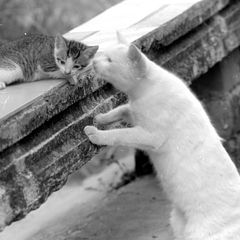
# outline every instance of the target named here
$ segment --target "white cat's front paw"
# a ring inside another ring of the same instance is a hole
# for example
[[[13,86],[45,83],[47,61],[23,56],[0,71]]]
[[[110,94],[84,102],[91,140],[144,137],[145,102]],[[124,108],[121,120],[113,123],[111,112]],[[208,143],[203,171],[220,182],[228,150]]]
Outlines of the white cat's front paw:
[[[84,129],[85,134],[86,134],[91,142],[98,145],[101,145],[99,136],[98,132],[99,132],[97,128],[93,126],[86,126]]]
[[[105,124],[106,122],[105,114],[101,113],[97,115],[96,115],[94,120],[96,120],[94,121],[98,124]]]
[[[6,87],[6,86],[5,82],[0,82],[0,90],[7,88]]]

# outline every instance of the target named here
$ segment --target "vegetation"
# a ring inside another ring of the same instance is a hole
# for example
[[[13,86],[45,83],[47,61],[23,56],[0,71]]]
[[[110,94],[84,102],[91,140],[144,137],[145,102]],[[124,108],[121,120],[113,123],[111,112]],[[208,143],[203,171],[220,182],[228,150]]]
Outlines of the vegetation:
[[[64,33],[86,21],[113,5],[121,1],[121,0],[47,0],[0,0],[0,39],[10,40],[18,37],[26,33],[32,33],[39,32],[53,35],[57,33]]]

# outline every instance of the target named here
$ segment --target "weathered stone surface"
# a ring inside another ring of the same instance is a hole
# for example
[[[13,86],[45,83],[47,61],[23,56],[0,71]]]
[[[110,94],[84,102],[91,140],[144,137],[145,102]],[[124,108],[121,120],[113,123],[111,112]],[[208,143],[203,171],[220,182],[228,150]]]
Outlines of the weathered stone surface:
[[[140,240],[148,240],[152,239],[161,240],[173,240],[172,233],[169,224],[169,217],[171,205],[167,199],[158,182],[153,176],[150,176],[137,180],[120,189],[113,191],[102,201],[90,201],[91,205],[80,206],[76,204],[72,210],[68,211],[65,215],[60,217],[50,224],[41,229],[40,231],[25,240],[54,240],[58,239],[71,240],[85,240],[89,239],[93,240],[131,240],[135,239]]]
[[[54,88],[36,100],[28,106],[23,108],[4,119],[0,119],[0,152],[9,146],[10,146],[27,135],[39,126],[52,117],[65,109],[69,106],[93,92],[97,89],[103,85],[103,81],[97,81],[91,74],[89,75],[83,76],[83,78],[78,85],[74,86],[69,85],[68,83],[64,83]]]
[[[158,64],[163,66],[181,77],[189,83],[194,79],[207,72],[209,68],[210,68],[220,61],[239,45],[240,39],[240,3],[237,3],[227,8],[192,31],[188,33],[180,39],[179,39],[177,44],[172,44],[168,46],[164,47],[157,42],[153,42],[152,46],[149,52],[149,57]]]
[[[174,18],[166,24],[164,24],[147,36],[143,36],[135,41],[136,45],[141,46],[143,51],[147,54],[153,43],[159,45],[157,46],[165,47],[169,45],[179,38],[198,26],[217,13],[222,9],[228,5],[230,1],[228,0],[213,0],[209,1],[205,0],[199,2],[192,7],[176,18]],[[150,21],[153,25],[157,25],[160,17],[156,15],[160,13],[157,12],[151,16],[144,21],[141,21],[140,24],[137,24],[131,27],[137,30],[143,27],[148,27]],[[163,12],[164,15],[164,9]]]
[[[92,124],[94,114],[100,111],[106,111],[126,101],[126,96],[113,89],[102,81],[97,81],[92,75],[84,78],[83,83],[73,87],[66,84],[60,86],[44,95],[25,108],[20,110],[9,118],[1,121],[0,130],[0,198],[0,209],[6,209],[0,215],[0,223],[2,227],[23,216],[46,200],[49,194],[62,186],[70,173],[81,166],[92,157],[97,150],[96,146],[90,144],[83,132],[84,125]],[[196,20],[195,29],[188,32],[190,28],[182,29],[184,36],[177,40],[173,38],[168,40],[154,39],[154,35],[148,34],[144,37],[152,40],[146,53],[154,61],[179,75],[190,83],[194,79],[205,73],[214,65],[221,60],[240,44],[240,3],[232,1],[230,5],[220,12],[209,19],[199,26],[196,26],[214,13],[213,6],[204,8],[205,13],[201,16],[202,20]],[[147,45],[141,45],[141,41],[136,44],[145,51]],[[215,1],[223,6],[229,1]],[[209,1],[202,1],[206,7]],[[175,37],[179,37],[180,32],[176,32]],[[235,104],[239,104],[238,100],[234,100]],[[235,98],[238,93],[236,89]]]
[[[239,145],[240,115],[240,52],[239,48],[232,52],[221,62],[216,65],[211,69],[204,75],[203,75],[195,81],[193,83],[191,87],[201,100],[210,116],[213,124],[216,128],[220,136],[224,139],[223,143],[236,165],[240,169],[239,149]]]
[[[40,205],[48,196],[52,192],[60,188],[65,182],[70,173],[80,167],[89,160],[97,149],[94,145],[90,144],[83,132],[83,127],[88,124],[93,124],[93,116],[98,112],[103,112],[115,107],[127,99],[122,93],[117,93],[111,86],[106,86],[71,106],[57,116],[53,118],[31,133],[28,137],[23,139],[11,147],[0,153],[0,181],[2,186],[7,186],[7,191],[4,196],[8,201],[11,207],[11,212],[9,213],[5,225],[14,219],[22,218],[29,211]]]
[[[102,86],[103,82],[94,81],[92,76],[87,76],[82,78],[84,78],[84,82],[89,82],[86,84],[80,84],[74,87],[67,84],[63,84],[53,89],[31,103],[26,107],[23,108],[4,119],[0,119],[0,152],[9,146],[10,146],[29,134],[31,132],[46,121],[65,109],[72,104],[88,95],[88,94]],[[189,8],[182,14],[165,24],[159,26],[158,20],[159,16],[154,15],[130,27],[128,31],[136,32],[147,25],[157,26],[155,30],[147,33],[135,41],[135,42],[147,55],[152,45],[167,46],[177,39],[196,27],[225,7],[229,4],[229,0],[211,0],[213,1],[203,0]],[[77,38],[79,40],[86,37],[86,33],[80,33],[70,32],[65,36]],[[163,11],[159,13],[164,15],[164,8]]]

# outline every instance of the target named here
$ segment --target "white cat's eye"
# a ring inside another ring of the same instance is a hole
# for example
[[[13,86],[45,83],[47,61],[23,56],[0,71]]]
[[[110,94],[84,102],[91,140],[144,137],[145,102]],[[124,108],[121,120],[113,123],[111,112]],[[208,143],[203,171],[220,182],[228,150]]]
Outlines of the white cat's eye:
[[[107,57],[108,62],[112,62],[112,59],[109,57]]]

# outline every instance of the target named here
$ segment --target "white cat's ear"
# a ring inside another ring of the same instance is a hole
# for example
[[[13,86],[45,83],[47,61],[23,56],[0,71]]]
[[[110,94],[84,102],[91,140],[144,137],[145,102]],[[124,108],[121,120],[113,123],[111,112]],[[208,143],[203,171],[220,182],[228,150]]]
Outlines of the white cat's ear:
[[[123,35],[118,31],[116,31],[117,39],[119,44],[122,44],[129,45],[129,43]]]
[[[139,49],[133,44],[132,43],[129,47],[128,52],[128,56],[131,61],[138,61],[136,62],[142,61],[142,55]]]
[[[144,70],[146,65],[145,62],[145,60],[140,50],[133,44],[132,43],[129,47],[128,52],[128,57],[131,61],[131,62],[135,63],[135,67],[136,65],[139,69]]]
[[[67,47],[65,38],[61,35],[59,34],[57,34],[55,38],[55,47],[59,49],[66,48]]]
[[[99,47],[100,46],[88,46],[84,51],[84,55],[88,58],[90,59],[93,58],[97,51]]]

